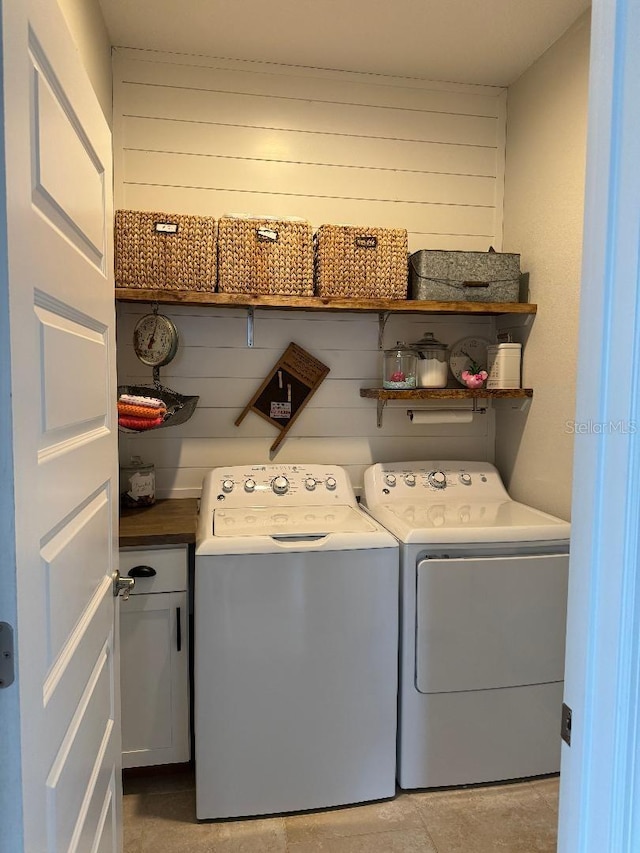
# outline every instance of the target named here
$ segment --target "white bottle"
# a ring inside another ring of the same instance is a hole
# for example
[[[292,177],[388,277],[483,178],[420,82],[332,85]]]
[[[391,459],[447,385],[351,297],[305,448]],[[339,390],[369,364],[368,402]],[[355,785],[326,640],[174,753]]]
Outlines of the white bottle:
[[[521,357],[522,345],[518,343],[501,343],[487,347],[488,367],[488,378],[486,384],[487,389],[516,389],[521,387]]]

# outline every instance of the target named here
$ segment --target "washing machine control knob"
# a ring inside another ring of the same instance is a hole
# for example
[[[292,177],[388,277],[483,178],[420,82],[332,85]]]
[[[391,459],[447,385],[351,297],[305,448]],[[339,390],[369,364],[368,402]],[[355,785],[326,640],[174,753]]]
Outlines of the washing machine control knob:
[[[255,490],[256,486],[256,481],[250,478],[246,480],[244,484],[244,488],[246,492],[251,493]]]
[[[282,476],[276,476],[272,481],[272,489],[275,494],[286,494],[289,488],[289,482],[286,477]]]
[[[385,474],[384,479],[385,483],[390,486],[395,486],[396,484],[396,477],[393,473],[389,473]]]
[[[233,488],[234,488],[234,484],[233,480],[228,479],[224,479],[222,483],[222,488],[223,492],[228,493],[232,492]]]
[[[337,483],[336,479],[333,477],[328,477],[325,482],[326,486],[327,489],[332,491],[336,489]]]
[[[311,477],[309,477],[305,479],[305,488],[309,491],[314,491],[316,487],[316,482],[315,478]]]
[[[471,485],[472,481],[471,475],[467,473],[460,473],[459,478],[460,482],[464,485]]]
[[[440,471],[433,471],[428,474],[427,480],[428,479],[429,484],[435,488],[442,489],[446,487],[446,476],[444,472]]]
[[[415,486],[416,482],[416,478],[414,474],[410,473],[404,476],[404,480],[406,485],[411,487]]]

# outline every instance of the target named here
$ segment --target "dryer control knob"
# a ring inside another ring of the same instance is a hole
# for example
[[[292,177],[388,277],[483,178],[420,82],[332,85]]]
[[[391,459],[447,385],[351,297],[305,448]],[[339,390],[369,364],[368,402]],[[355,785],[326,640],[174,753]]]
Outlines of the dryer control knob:
[[[225,479],[222,483],[222,488],[223,492],[228,493],[232,491],[234,486],[234,482],[233,481],[229,479]]]
[[[247,479],[244,484],[244,487],[245,491],[250,493],[254,491],[256,487],[256,483],[255,480],[251,479]]]
[[[327,489],[332,491],[336,489],[337,483],[336,479],[333,477],[328,477],[325,484]]]
[[[429,484],[435,488],[441,489],[446,487],[446,476],[444,472],[440,471],[433,471],[428,474],[427,480],[428,479]]]
[[[395,486],[396,484],[396,477],[394,474],[388,473],[389,474],[385,474],[384,479],[385,483],[390,486]]]
[[[272,484],[272,489],[274,493],[279,494],[285,494],[288,490],[289,486],[289,482],[286,477],[282,476],[278,476],[273,479]]]
[[[305,479],[305,487],[308,491],[312,491],[315,490],[316,486],[316,482],[315,478],[311,477],[309,477]]]
[[[405,484],[408,486],[415,486],[416,482],[416,478],[414,474],[406,474],[404,477]]]

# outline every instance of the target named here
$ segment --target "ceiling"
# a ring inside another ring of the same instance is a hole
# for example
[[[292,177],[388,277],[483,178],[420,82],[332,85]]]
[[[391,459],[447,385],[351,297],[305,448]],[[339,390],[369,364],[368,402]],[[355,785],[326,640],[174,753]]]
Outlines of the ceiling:
[[[237,59],[247,59],[315,67],[442,80],[507,86],[515,80],[590,6],[590,0],[188,0],[186,0],[99,0],[113,45]]]

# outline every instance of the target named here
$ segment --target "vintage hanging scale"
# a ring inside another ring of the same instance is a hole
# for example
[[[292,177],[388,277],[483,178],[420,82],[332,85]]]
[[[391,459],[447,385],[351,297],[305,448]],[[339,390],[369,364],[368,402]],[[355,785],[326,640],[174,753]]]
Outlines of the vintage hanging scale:
[[[158,313],[157,306],[154,306],[153,313],[143,316],[137,323],[134,330],[133,343],[135,352],[139,360],[144,364],[154,368],[154,380],[156,369],[169,363],[176,355],[179,341],[177,328],[170,318]]]
[[[182,424],[191,417],[199,400],[199,396],[184,396],[162,385],[160,381],[160,367],[169,364],[176,355],[179,343],[178,329],[170,318],[158,313],[158,305],[154,303],[152,313],[143,316],[136,324],[133,335],[134,352],[139,360],[153,369],[153,387],[139,386],[121,386],[118,392],[142,396],[152,396],[162,400],[168,409],[164,421],[159,427]]]

